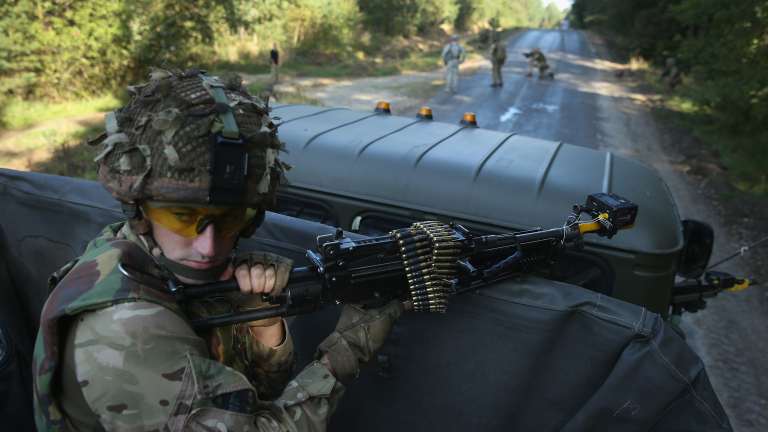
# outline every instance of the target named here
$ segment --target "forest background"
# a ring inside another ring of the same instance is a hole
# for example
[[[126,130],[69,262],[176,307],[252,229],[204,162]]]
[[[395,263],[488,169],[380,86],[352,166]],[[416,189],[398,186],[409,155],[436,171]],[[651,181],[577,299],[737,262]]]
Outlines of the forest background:
[[[676,113],[674,121],[690,129],[699,140],[720,153],[720,162],[740,189],[759,196],[768,196],[768,74],[768,0],[621,0],[574,0],[570,17],[572,26],[602,32],[614,46],[614,53],[643,73],[652,73],[644,78],[657,84],[667,57],[675,57],[685,80],[673,96],[665,96],[666,113]]]
[[[507,27],[553,27],[563,18],[554,3],[546,8],[537,0],[156,0],[6,0],[0,7],[0,119],[9,128],[19,126],[1,112],[16,102],[34,100],[50,102],[92,98],[106,93],[123,94],[125,85],[146,80],[148,67],[158,67],[166,60],[181,67],[194,64],[210,70],[228,69],[266,74],[269,70],[268,55],[273,43],[278,43],[284,65],[310,74],[324,71],[322,66],[380,60],[372,58],[388,40],[422,33],[444,24],[460,30]],[[363,73],[373,68],[358,68]]]

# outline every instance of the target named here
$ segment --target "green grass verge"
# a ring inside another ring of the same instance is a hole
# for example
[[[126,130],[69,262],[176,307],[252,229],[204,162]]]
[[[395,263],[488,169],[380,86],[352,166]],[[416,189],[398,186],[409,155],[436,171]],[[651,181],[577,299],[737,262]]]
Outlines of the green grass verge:
[[[274,96],[270,97],[270,101],[274,101],[287,104],[309,104],[317,106],[323,106],[321,101],[307,96],[302,92],[287,92],[281,91],[276,93],[277,99]],[[262,82],[255,82],[248,85],[247,86],[248,91],[253,95],[263,97],[262,93],[265,89],[265,84]]]
[[[441,50],[422,51],[414,48],[403,48],[397,54],[397,58],[385,58],[380,55],[366,56],[362,58],[351,56],[346,59],[327,58],[323,60],[314,60],[309,56],[296,55],[280,67],[280,73],[306,77],[363,77],[368,76],[377,77],[393,75],[405,72],[429,71],[444,67],[441,56]],[[221,62],[205,65],[210,75],[216,75],[216,71],[231,70],[251,74],[267,74],[271,71],[269,65],[265,62],[255,62],[250,60],[239,62]],[[487,47],[479,50],[475,43],[471,41],[464,45],[468,52],[468,58],[474,58],[484,55]],[[502,31],[502,37],[506,37],[517,29],[510,29]]]
[[[8,130],[14,130],[34,125],[42,122],[108,111],[116,108],[126,103],[118,98],[111,95],[106,95],[94,98],[58,103],[50,103],[39,101],[9,101],[5,104],[0,122]]]
[[[662,97],[664,109],[655,111],[654,116],[659,120],[668,124],[685,127],[706,146],[717,151],[719,155],[718,160],[726,169],[728,177],[738,189],[755,196],[768,197],[768,133],[735,131],[719,123],[712,112],[699,108],[694,101],[696,94],[702,89],[699,85],[687,78],[682,85],[678,86],[672,95],[665,95],[663,84],[659,80],[661,69],[642,64],[633,68],[643,81],[655,88]]]
[[[0,167],[7,167],[92,180],[97,180],[96,165],[93,160],[98,155],[98,148],[93,148],[85,144],[86,139],[100,134],[104,129],[103,125],[85,125],[74,123],[60,125],[16,133],[0,141]]]

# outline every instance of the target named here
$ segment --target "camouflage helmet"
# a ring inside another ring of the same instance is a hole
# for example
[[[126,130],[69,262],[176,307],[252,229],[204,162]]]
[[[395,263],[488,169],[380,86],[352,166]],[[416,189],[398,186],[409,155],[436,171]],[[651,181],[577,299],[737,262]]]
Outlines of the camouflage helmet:
[[[131,100],[128,104],[106,115],[105,122],[107,131],[89,144],[103,147],[97,157],[99,181],[112,197],[121,202],[127,214],[138,213],[136,204],[128,205],[144,198],[194,204],[213,204],[249,207],[258,210],[257,216],[241,233],[242,238],[250,236],[263,219],[264,211],[275,206],[275,188],[288,166],[279,160],[278,153],[286,148],[277,136],[277,126],[270,117],[268,104],[251,95],[242,84],[242,77],[225,71],[217,77],[208,77],[203,70],[193,67],[183,72],[166,63],[163,69],[152,68],[150,83],[128,87]],[[146,221],[134,218],[131,223],[137,231],[146,230]]]

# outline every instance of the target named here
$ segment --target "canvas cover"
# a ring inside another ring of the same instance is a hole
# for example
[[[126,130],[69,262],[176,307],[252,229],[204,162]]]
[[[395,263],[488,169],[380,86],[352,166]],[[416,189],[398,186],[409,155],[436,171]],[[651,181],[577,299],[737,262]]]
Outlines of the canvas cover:
[[[479,292],[451,298],[447,315],[407,314],[401,318],[382,353],[384,366],[371,364],[347,384],[348,392],[331,422],[328,430],[425,430],[650,431],[731,430],[730,423],[713,390],[701,360],[658,316],[640,308],[573,286],[528,277],[500,282]],[[33,429],[30,360],[48,275],[81,254],[89,241],[107,224],[124,219],[117,204],[96,182],[0,169],[0,330],[3,340],[0,373],[0,424],[12,431]],[[254,237],[240,242],[241,250],[269,250],[297,260],[297,266],[305,265],[304,250],[314,248],[316,236],[332,232],[330,227],[270,213]],[[333,329],[341,309],[333,306],[321,312],[298,317],[289,324],[302,368],[311,361],[315,348]]]

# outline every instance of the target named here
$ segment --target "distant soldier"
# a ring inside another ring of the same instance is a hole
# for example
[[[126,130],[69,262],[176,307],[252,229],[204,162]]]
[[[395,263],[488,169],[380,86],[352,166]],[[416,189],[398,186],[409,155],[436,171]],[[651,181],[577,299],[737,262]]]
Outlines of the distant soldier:
[[[274,43],[273,48],[270,53],[271,69],[271,80],[273,84],[277,84],[279,76],[279,54],[276,42]]]
[[[466,59],[466,51],[457,41],[457,35],[451,35],[451,42],[445,46],[442,52],[442,57],[446,66],[446,85],[445,92],[449,92],[452,87],[454,93],[458,93],[458,83],[459,73],[458,66]]]
[[[491,87],[503,86],[503,81],[501,69],[506,59],[506,45],[500,41],[500,36],[496,33],[493,37],[493,43],[490,50],[492,63],[492,67],[493,83]]]
[[[525,78],[531,78],[534,68],[538,68],[540,73],[539,78],[546,76],[551,77],[549,78],[554,79],[554,75],[552,72],[546,73],[546,70],[549,69],[549,66],[544,55],[539,48],[540,47],[535,47],[532,52],[526,53],[520,53],[530,60],[529,71]]]
[[[665,92],[668,94],[672,94],[676,86],[680,85],[683,81],[683,80],[677,67],[675,58],[671,57],[666,60],[666,68],[663,72],[660,79],[665,85]]]

